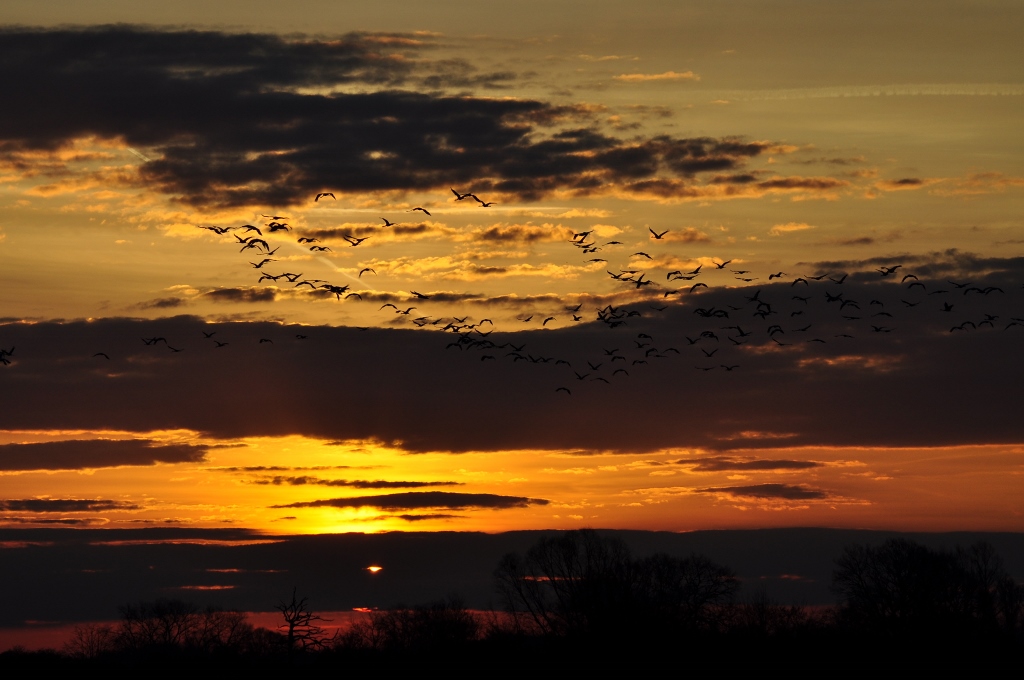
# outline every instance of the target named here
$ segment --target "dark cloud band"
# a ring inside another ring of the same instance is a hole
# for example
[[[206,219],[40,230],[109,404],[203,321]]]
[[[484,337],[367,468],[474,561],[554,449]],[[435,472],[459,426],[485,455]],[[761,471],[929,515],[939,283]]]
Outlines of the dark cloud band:
[[[819,500],[828,498],[829,494],[823,491],[806,487],[801,485],[793,485],[774,483],[743,486],[712,487],[695,490],[699,493],[712,494],[722,494],[734,497],[761,499],[771,499],[795,501],[808,500]]]
[[[138,505],[118,501],[101,499],[12,499],[10,500],[0,500],[0,510],[11,512],[45,513],[50,512],[80,512],[118,510],[133,510],[140,509]]]
[[[52,150],[80,138],[116,139],[148,151],[139,172],[142,182],[197,206],[287,205],[302,201],[328,185],[332,191],[422,190],[472,184],[473,190],[531,200],[561,189],[585,195],[627,185],[640,194],[653,187],[670,196],[688,196],[699,174],[712,172],[725,179],[773,145],[736,138],[680,138],[664,135],[625,141],[594,128],[586,107],[559,106],[538,100],[421,93],[422,82],[492,85],[510,80],[511,73],[475,80],[447,62],[403,58],[394,51],[423,56],[424,40],[411,36],[351,34],[335,40],[199,31],[168,31],[115,25],[91,29],[8,29],[0,32],[0,85],[9,98],[0,115],[0,148],[15,157],[27,150]],[[819,190],[837,185],[828,178],[763,179],[763,188]],[[422,75],[423,69],[445,72]]]
[[[89,440],[70,440],[49,442],[0,444],[0,470],[9,471],[48,470],[74,470],[109,467],[151,465],[162,463],[201,462],[205,457],[206,447],[187,444],[169,444],[165,445],[142,439],[117,440],[93,439]]]
[[[254,480],[254,483],[264,485],[282,485],[299,486],[312,485],[334,487],[345,487],[361,489],[382,489],[415,488],[442,486],[452,486],[463,485],[459,482],[449,481],[401,481],[367,480],[324,479],[311,476],[275,476],[271,478]]]
[[[321,507],[348,508],[371,507],[391,511],[444,508],[453,510],[476,509],[500,509],[523,508],[533,505],[547,505],[549,500],[491,494],[455,493],[450,492],[409,492],[395,494],[329,499],[271,506],[277,508],[298,508]]]
[[[691,467],[694,471],[703,472],[744,471],[793,470],[798,470],[821,467],[822,463],[810,461],[754,459],[740,459],[721,456],[677,460],[675,464]]]
[[[437,330],[291,326],[267,322],[208,323],[192,316],[148,321],[123,319],[0,325],[0,348],[16,347],[0,370],[5,393],[18,396],[3,403],[2,424],[6,429],[110,429],[139,432],[186,428],[220,439],[299,434],[328,441],[376,441],[408,451],[483,451],[524,449],[643,452],[677,447],[722,452],[724,460],[705,453],[697,464],[712,469],[794,469],[790,454],[751,459],[749,451],[820,446],[914,447],[1021,443],[1024,429],[1014,409],[1022,376],[1019,347],[1024,321],[1017,321],[1024,299],[1019,258],[981,260],[965,254],[951,261],[975,272],[968,278],[899,278],[935,264],[935,258],[906,259],[894,277],[876,271],[901,259],[865,262],[875,272],[823,266],[821,280],[796,283],[794,275],[756,288],[712,287],[705,292],[666,297],[657,311],[646,301],[613,305],[636,312],[615,329],[593,320],[607,300],[583,299],[581,323],[561,329],[521,330],[521,321],[461,337]],[[0,448],[0,470],[184,461],[202,458],[202,450],[104,442],[89,444],[22,445]],[[566,314],[556,298],[520,300],[522,314]],[[446,313],[480,319],[490,312],[470,298],[453,298]],[[139,341],[162,336],[181,353]],[[56,453],[76,446],[91,447],[89,456]],[[218,348],[202,336],[213,331],[228,345]],[[288,470],[266,470],[286,477],[304,473]],[[634,341],[642,333],[651,338],[643,348]],[[795,272],[812,276],[809,264]],[[111,359],[92,357],[101,350]]]

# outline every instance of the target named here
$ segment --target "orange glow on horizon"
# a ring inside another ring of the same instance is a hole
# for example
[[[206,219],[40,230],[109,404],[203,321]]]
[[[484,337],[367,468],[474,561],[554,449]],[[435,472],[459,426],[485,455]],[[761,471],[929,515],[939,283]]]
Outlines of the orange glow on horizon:
[[[919,530],[969,529],[1016,530],[1024,520],[1017,500],[1019,479],[1024,472],[1024,451],[1018,446],[937,447],[933,448],[785,447],[785,438],[778,438],[778,448],[734,449],[725,454],[681,447],[656,452],[582,455],[574,451],[533,450],[467,453],[457,458],[443,452],[408,455],[400,448],[367,441],[330,442],[294,436],[239,439],[227,447],[211,447],[201,462],[57,471],[20,471],[5,477],[7,499],[115,499],[118,504],[101,511],[63,509],[60,514],[6,511],[0,518],[8,527],[59,520],[65,525],[116,528],[150,527],[245,528],[266,536],[201,540],[229,545],[274,540],[274,535],[398,531],[481,531],[491,533],[523,529],[600,527],[684,531],[706,528],[817,526]],[[128,433],[70,431],[53,433],[0,432],[0,441],[41,441],[72,438],[140,438],[208,445],[218,444],[190,432]],[[446,493],[543,500],[510,503],[509,507],[434,507],[384,508],[392,494],[403,502],[416,500],[416,491],[430,492],[443,501]],[[799,462],[796,468],[755,469],[748,462],[780,459]],[[341,498],[342,507],[284,507]],[[744,438],[764,441],[778,434],[749,431]],[[365,499],[366,506],[344,507],[348,498]],[[200,539],[154,539],[165,542],[193,542]]]

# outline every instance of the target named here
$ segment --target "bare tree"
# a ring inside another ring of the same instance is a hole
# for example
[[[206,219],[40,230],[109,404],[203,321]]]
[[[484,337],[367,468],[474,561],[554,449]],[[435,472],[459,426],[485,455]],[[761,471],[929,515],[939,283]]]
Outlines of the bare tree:
[[[400,607],[372,612],[368,618],[352,626],[339,640],[342,646],[354,649],[372,649],[378,651],[425,651],[434,652],[453,649],[467,644],[480,636],[480,623],[458,597],[452,597],[412,608]]]
[[[497,588],[518,629],[522,632],[562,635],[585,634],[616,608],[615,602],[622,600],[630,586],[630,560],[628,550],[621,541],[603,538],[593,530],[578,530],[557,537],[543,538],[528,550],[525,557],[509,553],[501,560],[495,574]]]
[[[100,624],[85,624],[75,626],[71,638],[64,644],[63,651],[70,656],[81,659],[94,659],[116,651],[117,633],[113,626]]]
[[[877,546],[848,546],[837,560],[833,578],[833,588],[839,597],[841,621],[850,628],[886,638],[932,637],[969,634],[986,635],[1001,630],[1012,634],[1020,623],[1024,592],[1005,571],[992,546],[982,543],[952,551],[937,551],[906,539],[891,539]]]
[[[632,559],[624,543],[616,539],[606,538],[592,530],[579,530],[538,541],[524,556],[509,554],[502,559],[495,573],[496,585],[517,632],[563,636],[648,635],[651,631],[719,629],[739,583],[732,571],[699,555],[682,559],[661,553],[642,559]]]
[[[732,570],[701,555],[678,558],[662,553],[638,561],[635,568],[640,598],[646,611],[646,618],[657,622],[659,626],[668,625],[677,629],[694,630],[721,630],[729,615],[729,606],[739,588],[739,582]]]
[[[121,619],[116,626],[83,626],[76,629],[66,649],[73,656],[91,658],[107,653],[176,654],[183,653],[204,655],[227,652],[239,654],[251,651],[255,630],[244,613],[211,607],[201,608],[191,603],[175,599],[162,599],[119,606]]]
[[[290,602],[280,602],[275,608],[281,612],[284,622],[279,628],[286,633],[289,656],[297,650],[323,649],[332,639],[318,623],[331,621],[316,614],[309,609],[306,597],[297,598],[297,589],[293,589],[293,593]]]
[[[117,630],[119,647],[134,650],[183,647],[190,639],[198,623],[199,608],[190,603],[175,599],[161,599],[153,602],[141,602],[136,605],[129,604],[120,606],[121,621]]]
[[[816,615],[806,608],[796,605],[784,605],[769,597],[766,587],[762,583],[748,599],[736,608],[729,625],[732,630],[741,632],[755,639],[790,637],[824,627],[832,613],[829,609]]]

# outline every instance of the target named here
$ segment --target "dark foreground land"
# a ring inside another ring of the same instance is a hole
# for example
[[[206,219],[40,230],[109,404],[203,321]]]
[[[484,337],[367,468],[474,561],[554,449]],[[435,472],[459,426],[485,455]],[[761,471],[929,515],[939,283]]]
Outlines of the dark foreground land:
[[[676,640],[664,647],[629,646],[504,644],[484,643],[440,652],[351,654],[341,653],[306,655],[294,660],[222,657],[206,658],[193,657],[81,660],[46,652],[0,654],[0,671],[12,677],[71,677],[79,675],[118,678],[199,676],[204,677],[294,677],[316,674],[357,678],[404,677],[493,678],[568,677],[741,677],[850,678],[879,677],[1019,677],[1021,650],[987,645],[883,645],[861,640],[805,640],[791,643],[753,644],[743,639],[722,639],[715,645],[704,639]]]
[[[660,552],[636,558],[623,540],[588,530],[542,536],[524,552],[506,553],[492,571],[492,587],[500,606],[486,613],[470,610],[455,596],[421,605],[377,610],[345,630],[329,634],[322,619],[296,591],[276,605],[282,623],[275,631],[251,625],[244,614],[172,599],[121,605],[117,624],[80,626],[61,651],[11,650],[0,655],[0,672],[45,674],[102,673],[105,677],[182,675],[289,675],[330,672],[358,678],[421,674],[464,677],[679,675],[826,677],[973,675],[1018,677],[1024,644],[1024,587],[1008,573],[998,552],[988,542],[937,550],[905,538],[892,538],[876,545],[849,544],[836,556],[830,584],[837,603],[827,607],[807,607],[775,603],[764,590],[741,596],[740,581],[731,568],[696,553],[683,558]]]

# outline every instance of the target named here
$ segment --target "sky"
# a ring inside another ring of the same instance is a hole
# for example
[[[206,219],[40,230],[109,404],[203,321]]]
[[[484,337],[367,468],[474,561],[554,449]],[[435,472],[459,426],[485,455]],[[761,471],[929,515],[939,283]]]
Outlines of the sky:
[[[1022,7],[1008,2],[862,3],[795,2],[383,2],[153,2],[33,3],[10,0],[0,11],[0,388],[0,528],[233,529],[270,535],[403,531],[502,531],[591,527],[669,531],[806,527],[911,531],[1021,531],[1024,423],[1019,416],[1024,370],[1024,176]]]

